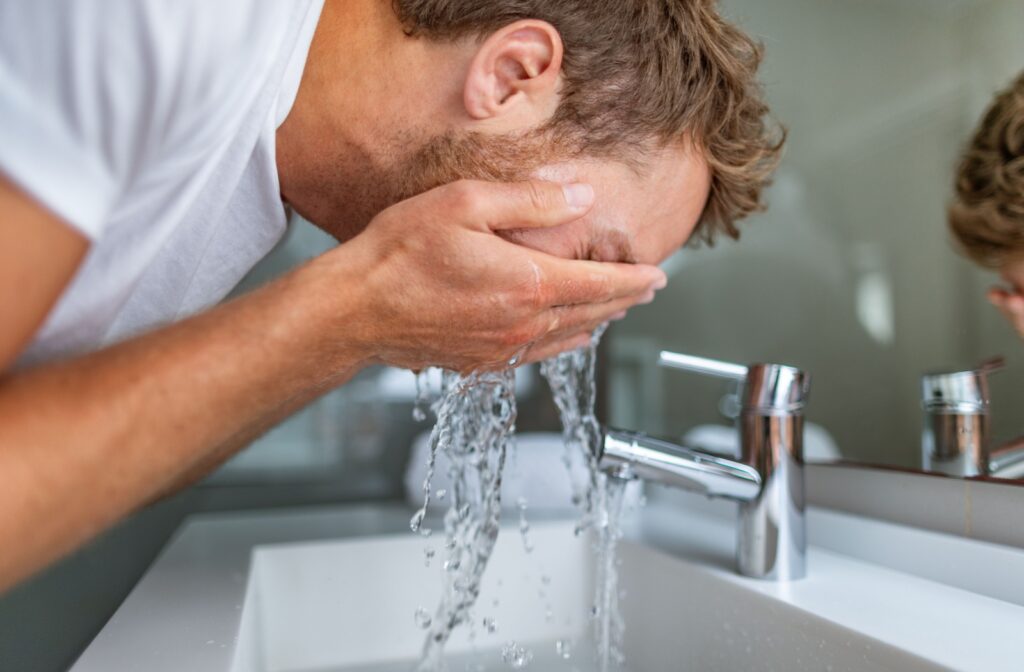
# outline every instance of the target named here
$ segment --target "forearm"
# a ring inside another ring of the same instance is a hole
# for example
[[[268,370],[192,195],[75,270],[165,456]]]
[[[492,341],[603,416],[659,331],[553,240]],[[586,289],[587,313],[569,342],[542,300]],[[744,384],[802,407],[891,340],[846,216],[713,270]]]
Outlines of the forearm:
[[[366,353],[356,344],[347,349],[337,327],[357,305],[340,291],[327,296],[316,288],[315,270],[306,267],[257,292],[182,323],[81,358],[9,375],[0,380],[0,547],[0,590],[79,544],[90,536],[224,454],[224,448],[242,445],[246,439],[325,390],[343,383],[365,363]]]
[[[175,479],[172,483],[155,494],[151,501],[156,501],[174,494],[198,483],[225,463],[235,454],[285,419],[303,408],[311,399],[299,398],[277,409],[259,422],[249,427],[244,433],[233,436],[231,440],[210,451],[197,463],[193,465],[184,473]]]

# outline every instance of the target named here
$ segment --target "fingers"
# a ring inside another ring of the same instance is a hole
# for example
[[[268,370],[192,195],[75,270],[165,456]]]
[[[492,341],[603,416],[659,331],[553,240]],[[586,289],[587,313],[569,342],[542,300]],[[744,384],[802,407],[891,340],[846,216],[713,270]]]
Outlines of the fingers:
[[[483,230],[497,231],[511,229],[552,227],[567,223],[579,218],[589,210],[594,200],[593,188],[589,184],[577,183],[563,185],[558,183],[538,180],[508,183],[467,180],[460,180],[427,192],[424,197],[440,200],[439,209],[446,217]]]
[[[649,304],[654,300],[655,290],[648,290],[642,294],[630,296],[599,304],[583,304],[571,306],[561,306],[553,308],[550,312],[551,318],[551,325],[548,332],[548,337],[564,337],[584,329],[591,332],[598,324],[623,318],[627,310],[637,305]]]
[[[658,290],[666,287],[667,279],[663,271],[654,266],[635,264],[566,260],[537,252],[534,256],[542,273],[543,283],[541,290],[543,302],[546,306],[562,306],[606,302],[629,296],[642,295],[651,290]]]
[[[571,351],[589,344],[591,337],[590,332],[580,332],[569,336],[541,341],[529,350],[521,364],[534,363],[548,359],[564,352]]]

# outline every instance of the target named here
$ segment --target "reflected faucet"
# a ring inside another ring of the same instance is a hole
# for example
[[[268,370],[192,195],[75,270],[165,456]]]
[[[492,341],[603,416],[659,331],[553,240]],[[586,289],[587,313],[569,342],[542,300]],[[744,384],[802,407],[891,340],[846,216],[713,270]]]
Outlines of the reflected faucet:
[[[627,479],[639,478],[738,502],[737,570],[745,576],[778,581],[802,579],[806,573],[806,539],[804,513],[803,412],[809,389],[809,377],[797,368],[774,364],[739,365],[665,351],[660,354],[659,365],[737,381],[740,385],[740,456],[738,460],[652,438],[641,433],[610,429],[605,431],[599,465],[609,476]]]
[[[987,476],[1004,476],[1024,466],[1024,436],[994,447],[990,443],[990,395],[988,377],[1006,366],[1003,357],[994,357],[969,370],[931,373],[922,376],[922,406],[924,413],[922,433],[922,469],[962,477]]]

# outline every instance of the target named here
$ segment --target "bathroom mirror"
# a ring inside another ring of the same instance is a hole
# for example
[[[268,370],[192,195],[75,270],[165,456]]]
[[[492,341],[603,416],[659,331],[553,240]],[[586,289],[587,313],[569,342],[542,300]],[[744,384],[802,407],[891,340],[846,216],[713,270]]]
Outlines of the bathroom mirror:
[[[683,249],[667,263],[671,283],[654,304],[637,309],[607,335],[605,389],[612,424],[727,450],[734,443],[732,389],[723,382],[658,369],[655,364],[661,348],[741,363],[776,362],[799,366],[813,375],[804,452],[808,461],[844,461],[911,469],[922,469],[922,374],[968,369],[997,354],[1006,358],[1001,370],[988,376],[990,398],[989,436],[993,446],[1024,433],[1024,344],[985,298],[985,290],[999,279],[957,255],[947,231],[945,210],[950,199],[957,156],[992,97],[1024,67],[1024,4],[1019,0],[771,0],[727,0],[725,11],[762,40],[768,50],[762,78],[775,114],[790,130],[787,151],[768,196],[770,210],[745,222],[741,241],[722,240],[712,248]]]

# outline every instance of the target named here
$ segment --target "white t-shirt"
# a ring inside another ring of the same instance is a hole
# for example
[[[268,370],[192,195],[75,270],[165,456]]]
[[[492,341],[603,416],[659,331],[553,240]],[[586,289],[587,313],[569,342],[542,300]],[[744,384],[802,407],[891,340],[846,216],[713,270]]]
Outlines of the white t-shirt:
[[[323,0],[0,0],[0,171],[92,241],[84,263],[18,364],[22,365],[97,348],[152,327],[195,313],[221,300],[282,236],[287,223],[275,164],[275,132],[293,105]]]

